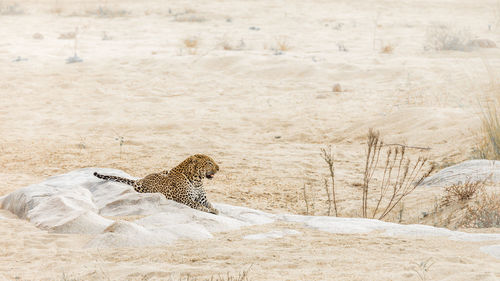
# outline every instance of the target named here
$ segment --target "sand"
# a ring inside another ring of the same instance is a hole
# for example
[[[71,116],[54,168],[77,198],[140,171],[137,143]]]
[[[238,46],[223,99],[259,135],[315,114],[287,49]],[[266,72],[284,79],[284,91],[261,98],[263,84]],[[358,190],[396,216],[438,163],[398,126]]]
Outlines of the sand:
[[[335,155],[339,208],[342,216],[358,215],[367,128],[379,129],[387,142],[429,147],[428,157],[442,168],[470,158],[480,120],[478,103],[500,73],[499,49],[476,49],[467,52],[426,50],[429,28],[441,25],[468,31],[472,38],[486,38],[500,44],[499,5],[495,0],[463,1],[172,1],[18,1],[9,1],[0,2],[0,165],[0,195],[78,168],[99,167],[119,169],[138,177],[172,167],[191,154],[208,153],[220,164],[221,172],[206,187],[210,200],[275,213],[306,214],[301,189],[306,182],[315,198],[314,214],[324,215],[326,210],[323,180],[329,173],[319,154],[320,148],[331,144]],[[0,245],[2,252],[0,279],[80,279],[84,280],[177,279],[188,274],[201,279],[228,273],[235,275],[249,268],[251,280],[420,280],[413,268],[432,257],[434,264],[427,273],[427,280],[494,280],[499,278],[498,259],[478,250],[495,242],[460,242],[437,237],[389,238],[377,234],[333,234],[305,228],[295,223],[282,223],[218,234],[211,239],[152,248],[84,250],[88,236],[48,233],[2,210]],[[405,223],[417,223],[421,212],[431,209],[442,188],[420,189],[405,201]],[[243,236],[271,232],[279,228],[299,231],[302,235],[289,235],[279,239],[249,240]],[[75,54],[75,39],[57,39],[76,30],[76,53],[84,62],[67,64],[66,60]],[[386,45],[395,47],[391,54],[379,52]],[[342,86],[342,92],[331,91],[336,82]]]

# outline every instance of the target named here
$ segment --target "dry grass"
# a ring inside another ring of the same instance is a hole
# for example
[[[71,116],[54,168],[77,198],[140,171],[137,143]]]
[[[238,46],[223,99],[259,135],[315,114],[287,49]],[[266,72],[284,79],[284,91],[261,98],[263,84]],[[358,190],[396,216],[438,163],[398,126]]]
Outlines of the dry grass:
[[[436,205],[434,210],[424,221],[433,221],[435,226],[454,228],[462,227],[471,228],[477,228],[500,227],[500,196],[495,193],[488,193],[485,187],[485,181],[479,181],[475,182],[468,182],[452,185],[445,188],[445,194]]]
[[[187,48],[197,48],[199,43],[199,39],[196,37],[190,37],[183,40],[184,46]]]
[[[275,38],[276,50],[283,51],[281,52],[289,51],[291,48],[288,37],[284,36],[279,36]]]
[[[206,20],[206,18],[202,16],[196,15],[178,15],[176,16],[175,17],[175,21],[178,22],[194,22],[198,23],[205,22]]]
[[[482,107],[481,122],[481,128],[478,135],[477,142],[473,150],[473,157],[483,159],[500,160],[500,124],[499,113],[496,105],[497,101],[486,104],[488,105]]]
[[[453,28],[446,25],[433,25],[429,27],[426,33],[426,42],[424,46],[424,50],[429,50],[444,51],[448,50],[461,51],[468,51],[471,49],[468,45],[472,36],[469,31],[465,29]]]
[[[476,182],[467,182],[459,184],[454,184],[450,186],[445,187],[445,192],[446,192],[445,196],[441,199],[441,206],[449,206],[454,203],[463,203],[475,198],[480,192],[484,190],[485,182],[483,181],[478,181]]]
[[[333,202],[334,209],[335,213],[335,216],[338,216],[338,212],[336,200],[335,185],[335,176],[334,157],[331,148],[331,146],[327,147],[329,148],[325,148],[321,149],[321,155],[323,159],[326,163],[328,167],[331,181],[331,196],[328,186],[328,181],[325,177],[324,181],[324,185],[328,200],[328,211],[327,213],[329,217],[331,215],[331,211],[332,203]]]
[[[2,1],[0,1],[0,15],[19,15],[24,14],[24,10],[16,3],[6,3]]]
[[[197,37],[187,37],[189,38],[185,38],[182,42],[184,46],[188,51],[189,54],[191,55],[195,55],[197,52],[200,42],[199,38]]]
[[[179,278],[179,281],[199,281],[197,280],[204,281],[250,281],[249,274],[251,267],[247,269],[242,271],[236,275],[230,275],[232,274],[228,273],[225,275],[211,276],[210,278],[198,279],[194,277],[189,276],[189,275],[183,278]]]
[[[382,45],[380,52],[384,54],[392,54],[395,48],[393,45],[389,44],[384,44],[386,45]]]
[[[86,15],[90,16],[94,16],[104,18],[123,17],[127,16],[131,14],[131,12],[124,9],[118,8],[111,8],[105,5],[101,6],[100,6],[95,9],[88,10],[86,11]]]
[[[174,21],[179,22],[187,22],[196,23],[205,22],[207,19],[203,16],[196,14],[196,11],[193,9],[188,9],[190,8],[186,9],[185,8],[184,12],[178,13],[174,15]]]
[[[367,151],[365,162],[364,178],[362,188],[362,213],[363,217],[368,217],[368,204],[370,185],[372,179],[378,167],[381,151],[386,147],[386,152],[385,163],[381,180],[379,180],[379,192],[376,205],[371,214],[372,218],[384,219],[403,199],[415,190],[426,177],[430,175],[436,166],[430,164],[426,157],[418,157],[416,161],[413,161],[407,156],[406,151],[407,146],[402,145],[400,146],[385,145],[381,139],[379,132],[370,129],[368,134]]]
[[[478,198],[466,206],[465,210],[466,210],[465,214],[461,221],[460,220],[459,226],[475,228],[479,228],[500,227],[500,195],[496,193],[492,193],[482,192],[478,197]]]
[[[238,50],[242,50],[244,49],[246,45],[243,39],[239,40],[240,41],[231,40],[225,36],[222,39],[218,40],[217,47],[224,50],[229,51]]]
[[[500,106],[500,85],[497,78],[497,74],[487,61],[483,60],[484,65],[489,75],[490,81],[490,89],[487,91],[488,95],[485,102],[480,103],[481,115],[480,114],[481,122],[481,127],[477,136],[477,142],[472,152],[474,158],[496,160],[500,160],[500,121],[498,109]]]

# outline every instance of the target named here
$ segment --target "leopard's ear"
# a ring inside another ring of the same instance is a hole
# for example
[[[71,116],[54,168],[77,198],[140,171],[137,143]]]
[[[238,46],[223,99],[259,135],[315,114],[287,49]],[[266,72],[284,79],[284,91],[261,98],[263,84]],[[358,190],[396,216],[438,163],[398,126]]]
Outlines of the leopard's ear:
[[[187,160],[186,158],[187,171],[189,174],[189,178],[191,178],[191,179],[196,175],[197,167],[197,162],[195,158],[196,157],[190,156]]]

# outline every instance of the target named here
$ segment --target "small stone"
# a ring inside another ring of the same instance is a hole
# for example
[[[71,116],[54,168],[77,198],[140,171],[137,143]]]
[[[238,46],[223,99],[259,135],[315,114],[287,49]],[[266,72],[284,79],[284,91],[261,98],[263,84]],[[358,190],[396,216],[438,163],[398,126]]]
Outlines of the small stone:
[[[34,33],[32,37],[33,37],[33,39],[39,40],[43,40],[44,38],[44,36],[42,34],[38,33]]]
[[[340,84],[338,83],[337,83],[333,85],[332,90],[334,92],[342,92],[342,88]]]

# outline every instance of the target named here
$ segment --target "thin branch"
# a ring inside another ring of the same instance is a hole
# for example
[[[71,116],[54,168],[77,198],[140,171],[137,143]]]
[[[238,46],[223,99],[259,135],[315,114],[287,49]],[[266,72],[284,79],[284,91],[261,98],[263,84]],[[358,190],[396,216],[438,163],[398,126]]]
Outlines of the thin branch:
[[[430,150],[433,148],[429,147],[412,146],[410,146],[402,144],[392,143],[394,144],[384,144],[384,146],[397,146],[413,149],[426,150]]]

